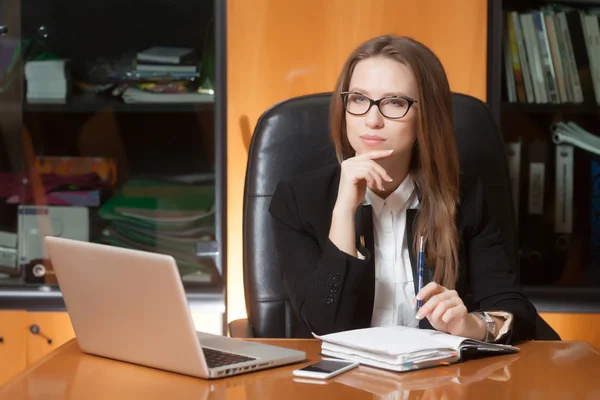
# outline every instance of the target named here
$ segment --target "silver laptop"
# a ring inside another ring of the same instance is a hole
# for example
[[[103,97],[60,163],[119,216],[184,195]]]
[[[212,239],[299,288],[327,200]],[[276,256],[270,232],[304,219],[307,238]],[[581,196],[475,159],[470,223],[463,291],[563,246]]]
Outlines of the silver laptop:
[[[166,255],[48,236],[44,239],[80,348],[86,353],[197,377],[212,379],[303,361],[307,358],[304,352],[196,331],[189,309],[183,286],[173,257]]]

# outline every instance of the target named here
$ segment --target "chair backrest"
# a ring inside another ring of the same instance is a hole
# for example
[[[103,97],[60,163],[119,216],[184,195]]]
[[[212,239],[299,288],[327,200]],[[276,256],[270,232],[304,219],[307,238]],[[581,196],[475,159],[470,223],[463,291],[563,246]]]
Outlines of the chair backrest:
[[[268,207],[277,184],[283,179],[336,162],[333,146],[329,138],[329,108],[331,93],[321,93],[288,99],[275,105],[263,113],[256,126],[250,147],[245,184],[243,226],[245,295],[249,323],[256,337],[295,337],[306,331],[294,314],[277,267],[273,235]],[[462,172],[481,176],[492,219],[498,226],[507,248],[511,266],[518,272],[516,227],[504,144],[500,133],[487,106],[476,98],[461,94],[453,94],[453,104],[456,139]]]

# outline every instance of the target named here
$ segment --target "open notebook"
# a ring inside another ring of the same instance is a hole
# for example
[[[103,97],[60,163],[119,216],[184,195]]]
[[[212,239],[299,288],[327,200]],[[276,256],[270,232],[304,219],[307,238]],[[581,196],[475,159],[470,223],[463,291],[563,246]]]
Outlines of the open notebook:
[[[363,364],[385,369],[401,372],[442,365],[446,365],[466,360],[472,358],[478,358],[491,355],[510,354],[520,351],[517,347],[506,345],[487,343],[463,337],[455,336],[431,330],[396,326],[391,327],[378,327],[352,330],[320,336],[312,334],[322,341],[321,354],[328,356],[356,361]]]

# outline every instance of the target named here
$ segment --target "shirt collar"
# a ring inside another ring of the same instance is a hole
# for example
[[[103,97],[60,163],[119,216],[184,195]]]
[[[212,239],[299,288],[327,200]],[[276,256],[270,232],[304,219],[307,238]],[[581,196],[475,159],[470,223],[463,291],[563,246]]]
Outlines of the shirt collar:
[[[367,188],[363,205],[371,205],[374,213],[378,216],[386,205],[392,210],[397,211],[406,208],[406,204],[410,199],[415,190],[416,186],[414,180],[410,174],[408,174],[398,187],[385,199],[383,199],[378,196],[368,188]]]

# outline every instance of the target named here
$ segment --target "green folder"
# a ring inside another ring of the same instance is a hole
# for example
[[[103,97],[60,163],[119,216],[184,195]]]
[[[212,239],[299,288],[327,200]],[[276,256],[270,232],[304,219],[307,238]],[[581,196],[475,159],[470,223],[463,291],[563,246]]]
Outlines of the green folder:
[[[101,206],[99,216],[106,220],[117,220],[131,223],[141,226],[166,230],[183,228],[195,225],[214,222],[213,211],[215,192],[215,185],[186,185],[144,180],[133,180],[129,181]]]

